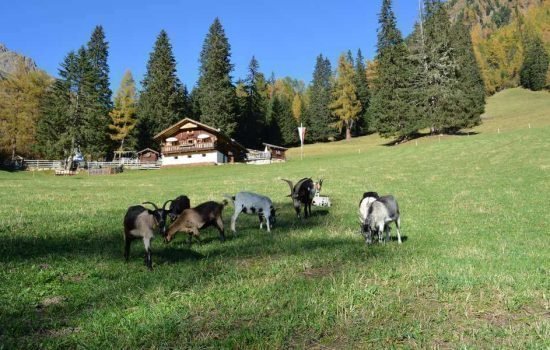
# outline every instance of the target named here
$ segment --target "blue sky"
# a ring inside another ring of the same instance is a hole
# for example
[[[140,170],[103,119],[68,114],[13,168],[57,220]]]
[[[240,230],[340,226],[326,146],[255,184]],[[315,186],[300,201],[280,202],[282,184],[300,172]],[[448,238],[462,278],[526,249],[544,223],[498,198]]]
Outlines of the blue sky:
[[[69,51],[76,50],[88,41],[94,27],[99,24],[103,26],[110,46],[109,57],[112,90],[116,90],[125,70],[130,69],[138,82],[142,79],[150,53],[157,35],[162,28],[167,31],[173,47],[179,77],[190,89],[196,83],[198,72],[198,60],[203,41],[210,25],[216,16],[220,18],[230,42],[231,47],[234,78],[245,77],[248,63],[253,55],[259,60],[261,71],[269,76],[273,71],[277,77],[289,76],[303,80],[308,83],[311,79],[316,56],[320,53],[330,58],[334,68],[340,53],[350,49],[355,53],[359,47],[365,57],[372,58],[375,53],[376,37],[381,0],[299,1],[280,0],[268,1],[261,0],[223,1],[208,0],[196,1],[137,0],[55,1],[38,0],[10,1],[0,1],[0,41],[10,49],[33,58],[42,69],[55,76],[60,63]],[[418,14],[418,5],[416,0],[395,0],[393,5],[398,21],[398,26],[405,35],[411,31]]]

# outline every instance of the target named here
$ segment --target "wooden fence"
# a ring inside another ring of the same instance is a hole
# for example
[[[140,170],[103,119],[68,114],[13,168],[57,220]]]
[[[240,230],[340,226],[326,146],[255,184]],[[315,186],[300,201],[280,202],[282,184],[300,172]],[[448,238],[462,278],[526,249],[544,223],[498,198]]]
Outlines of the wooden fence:
[[[98,162],[96,161],[83,163],[81,167],[84,166],[89,169],[110,168],[120,167],[122,165],[126,169],[137,169],[142,170],[155,169],[159,169],[162,163],[159,161],[153,163],[147,162],[142,163],[138,160],[123,160],[125,161],[107,162]],[[24,168],[31,170],[47,170],[64,169],[64,161],[58,160],[29,160],[25,159],[23,162]]]

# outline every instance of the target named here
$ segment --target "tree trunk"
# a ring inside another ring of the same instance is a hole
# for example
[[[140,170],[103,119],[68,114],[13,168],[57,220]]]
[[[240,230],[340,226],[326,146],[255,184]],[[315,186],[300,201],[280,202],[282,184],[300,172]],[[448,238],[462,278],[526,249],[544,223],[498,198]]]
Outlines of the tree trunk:
[[[352,136],[351,135],[351,129],[349,125],[347,125],[346,128],[346,141],[351,140]]]

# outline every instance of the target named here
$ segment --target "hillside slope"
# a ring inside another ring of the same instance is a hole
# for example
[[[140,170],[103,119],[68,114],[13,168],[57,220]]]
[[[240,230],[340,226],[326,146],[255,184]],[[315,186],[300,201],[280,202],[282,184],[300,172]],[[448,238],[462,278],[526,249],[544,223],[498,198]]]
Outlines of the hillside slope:
[[[484,78],[487,93],[492,94],[507,88],[519,86],[519,74],[523,61],[524,44],[534,36],[538,36],[542,38],[548,52],[550,53],[550,0],[454,0],[449,3],[449,12],[453,21],[462,21],[470,26],[474,50]],[[547,76],[547,82],[550,87],[550,69]]]
[[[520,88],[513,88],[498,93],[488,98],[481,125],[471,130],[470,133],[491,133],[504,132],[529,128],[529,124],[533,128],[550,127],[550,93],[546,91],[535,92]],[[390,139],[382,139],[376,134],[358,137],[348,141],[343,141],[305,145],[304,152],[306,157],[331,153],[337,154],[366,152],[375,147],[381,147],[391,141]],[[404,147],[413,146],[417,144],[439,142],[439,136],[428,136],[397,146]],[[290,158],[300,158],[300,147],[290,149],[287,153]],[[450,136],[446,135],[441,138],[456,138],[462,136]]]

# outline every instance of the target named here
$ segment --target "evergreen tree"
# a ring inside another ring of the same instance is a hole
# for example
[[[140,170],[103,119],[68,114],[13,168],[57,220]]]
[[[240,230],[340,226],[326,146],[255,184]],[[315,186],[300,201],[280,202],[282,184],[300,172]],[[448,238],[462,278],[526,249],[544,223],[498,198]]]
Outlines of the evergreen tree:
[[[329,107],[331,100],[331,74],[332,76],[330,61],[319,54],[316,61],[311,88],[310,103],[304,123],[308,128],[309,141],[325,141],[337,135],[336,130],[329,126],[335,121],[331,114]]]
[[[158,36],[148,62],[147,67],[147,71],[142,82],[142,89],[139,100],[137,110],[138,120],[136,128],[139,147],[142,148],[148,147],[153,148],[158,148],[158,146],[153,140],[154,135],[163,130],[184,117],[184,113],[186,109],[185,102],[185,91],[179,79],[176,74],[176,63],[169,40],[167,33],[163,29]]]
[[[369,119],[367,111],[368,111],[370,97],[369,88],[369,83],[367,79],[367,75],[364,58],[363,57],[360,48],[357,53],[355,64],[355,85],[357,89],[357,96],[361,104],[361,110],[356,124],[358,129],[365,133],[369,131],[371,125],[371,121]]]
[[[352,61],[343,54],[339,58],[337,73],[338,75],[333,91],[333,100],[329,107],[330,107],[332,111],[339,119],[334,125],[339,129],[345,128],[346,140],[351,140],[351,130],[361,111],[361,104],[357,96],[357,89],[355,85],[355,74]]]
[[[524,52],[524,59],[520,74],[520,82],[523,87],[535,91],[542,90],[546,84],[546,77],[549,65],[549,56],[544,47],[544,44],[539,36],[535,36],[527,42]]]
[[[297,123],[292,113],[292,108],[291,101],[287,98],[283,96],[275,96],[272,107],[272,120],[275,126],[274,130],[275,137],[269,142],[277,144],[281,144],[286,146],[290,145],[294,145],[298,142]],[[280,134],[280,138],[278,141],[277,138]]]
[[[454,116],[444,126],[444,131],[448,133],[454,133],[463,128],[470,128],[480,124],[482,115],[485,107],[485,88],[481,73],[474,52],[469,29],[464,25],[460,23],[456,23],[452,29],[452,42],[455,49],[455,57],[457,66],[457,70],[455,71],[457,84],[453,89],[455,103],[451,106],[453,110]]]
[[[236,97],[230,74],[234,66],[230,62],[230,46],[222,25],[217,17],[211,26],[203,44],[202,50],[200,56],[200,65],[198,85],[199,102],[201,111],[201,122],[220,129],[226,134],[231,135],[236,131]]]
[[[266,111],[267,107],[266,94],[266,85],[265,78],[259,70],[259,64],[255,57],[252,57],[249,65],[247,79],[242,83],[243,93],[242,103],[240,103],[240,115],[237,133],[237,137],[242,144],[250,148],[256,148],[260,146],[265,125],[266,125]]]
[[[191,118],[195,120],[200,121],[200,108],[199,95],[198,88],[196,85],[191,91],[191,92],[188,97],[188,105],[190,119]]]
[[[408,57],[408,51],[400,32],[397,28],[395,16],[391,7],[391,0],[383,0],[381,12],[379,18],[380,27],[378,32],[377,55],[377,68],[373,94],[370,102],[369,113],[372,117],[376,129],[382,137],[396,137],[401,140],[406,138],[417,131],[417,123],[414,110],[410,102],[412,69]]]
[[[85,147],[83,151],[95,157],[95,158],[105,156],[109,148],[108,126],[110,121],[109,114],[112,108],[112,103],[111,98],[112,94],[109,85],[108,47],[102,26],[97,26],[94,30],[88,43],[86,48],[80,50],[86,52],[79,54],[80,60],[80,64],[83,76],[87,81],[82,84],[86,86],[86,107],[83,112],[83,117],[87,127],[84,129]]]
[[[55,159],[61,157],[65,159],[73,156],[76,149],[81,149],[85,142],[83,137],[85,125],[83,113],[85,102],[85,95],[82,90],[85,82],[80,65],[81,58],[75,52],[70,52],[61,64],[59,71],[59,78],[55,82],[52,89],[48,91],[43,106],[43,115],[38,124],[37,134],[38,144],[38,149],[45,157]],[[82,48],[79,53],[86,52]]]
[[[111,130],[111,140],[120,142],[119,150],[132,149],[135,145],[135,139],[131,133],[135,126],[136,122],[136,107],[137,99],[135,83],[131,73],[128,69],[123,77],[122,81],[115,97],[114,104],[114,108],[110,113],[112,123],[108,126]]]

